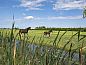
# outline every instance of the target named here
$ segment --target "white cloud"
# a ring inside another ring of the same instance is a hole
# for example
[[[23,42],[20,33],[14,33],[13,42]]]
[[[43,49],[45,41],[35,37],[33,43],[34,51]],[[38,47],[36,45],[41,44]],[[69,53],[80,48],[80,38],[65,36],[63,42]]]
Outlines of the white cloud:
[[[21,2],[20,6],[23,7],[25,7],[29,10],[41,10],[41,8],[40,7],[44,6],[42,3],[47,0],[20,0]]]
[[[58,16],[56,17],[49,17],[49,19],[82,19],[82,16]]]
[[[84,9],[82,8],[86,6],[86,2],[83,1],[85,0],[76,0],[78,1],[74,0],[74,1],[62,2],[58,2],[58,1],[54,4],[52,5],[54,5],[53,8],[55,10],[66,10],[79,9]]]
[[[80,15],[81,16],[57,16],[45,17],[46,18],[39,17],[33,19],[39,20],[44,19],[48,20],[52,20],[63,19],[80,19],[84,18]]]
[[[41,23],[41,20],[55,20],[56,21],[61,20],[65,20],[63,19],[67,20],[71,20],[69,21],[77,19],[83,19],[83,17],[79,15],[80,16],[55,16],[43,17],[39,17],[27,16],[24,17],[19,19],[15,19],[15,23],[17,24],[17,23],[21,24],[19,23],[24,23],[28,21],[31,21],[32,19],[33,22],[38,21],[39,22],[40,21]],[[3,20],[7,23],[8,22],[12,24],[13,20],[7,19],[9,20]],[[52,22],[53,22],[54,21],[52,21]]]
[[[23,18],[29,20],[35,19],[34,18],[33,16],[27,16]]]

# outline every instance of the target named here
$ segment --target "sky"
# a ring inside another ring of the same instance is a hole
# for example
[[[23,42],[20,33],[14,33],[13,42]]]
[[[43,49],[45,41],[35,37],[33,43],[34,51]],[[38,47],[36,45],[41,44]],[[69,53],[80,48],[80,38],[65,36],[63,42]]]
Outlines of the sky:
[[[39,26],[54,27],[71,27],[69,28],[76,27],[86,27],[86,18],[83,19],[82,14],[83,16],[83,11],[86,5],[86,0],[0,0],[0,28],[11,28],[12,26],[12,24],[15,20],[15,27],[20,28],[25,28],[30,27],[34,28]],[[14,15],[14,19],[13,21],[13,17]]]

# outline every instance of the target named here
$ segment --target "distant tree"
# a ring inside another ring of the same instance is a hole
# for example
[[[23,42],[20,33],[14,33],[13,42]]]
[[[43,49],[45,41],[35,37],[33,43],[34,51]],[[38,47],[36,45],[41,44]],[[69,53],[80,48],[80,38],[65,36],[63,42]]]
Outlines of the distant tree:
[[[14,29],[18,29],[20,28],[15,27]]]
[[[40,27],[35,27],[35,29],[46,29],[46,27],[44,26],[38,26]]]

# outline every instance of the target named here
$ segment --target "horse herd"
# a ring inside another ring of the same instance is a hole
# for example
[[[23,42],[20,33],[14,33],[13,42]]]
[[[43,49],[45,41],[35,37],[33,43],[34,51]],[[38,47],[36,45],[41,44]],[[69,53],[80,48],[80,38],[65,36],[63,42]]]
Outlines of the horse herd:
[[[24,34],[28,33],[28,31],[32,28],[30,27],[29,27],[25,29],[19,29],[19,34],[21,37],[22,32]],[[44,36],[49,36],[50,38],[50,33],[53,31],[51,30],[48,31],[43,33]]]

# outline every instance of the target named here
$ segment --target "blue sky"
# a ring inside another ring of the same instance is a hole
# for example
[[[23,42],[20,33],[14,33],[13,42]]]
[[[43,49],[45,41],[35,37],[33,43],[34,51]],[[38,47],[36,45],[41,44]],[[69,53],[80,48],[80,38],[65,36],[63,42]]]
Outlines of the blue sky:
[[[86,0],[0,0],[0,28],[10,28],[12,25],[13,21],[12,18],[14,13],[15,19],[15,27],[22,28],[26,28],[30,26],[33,28],[37,27],[38,26],[54,27],[86,27],[86,19],[83,19],[82,17],[83,9],[85,8],[86,4]]]

